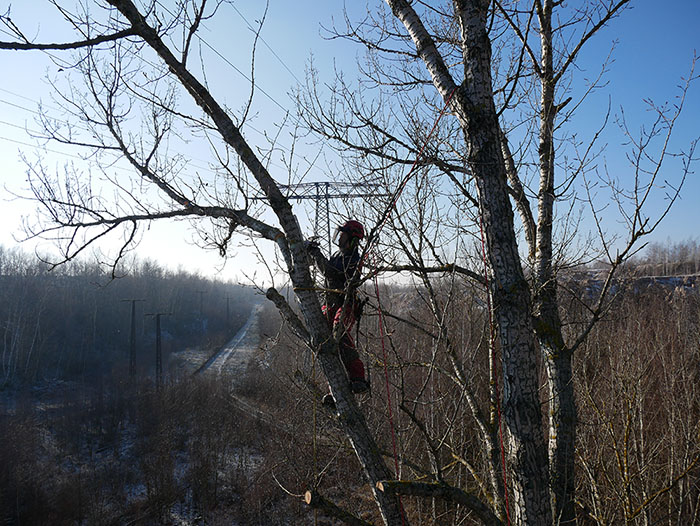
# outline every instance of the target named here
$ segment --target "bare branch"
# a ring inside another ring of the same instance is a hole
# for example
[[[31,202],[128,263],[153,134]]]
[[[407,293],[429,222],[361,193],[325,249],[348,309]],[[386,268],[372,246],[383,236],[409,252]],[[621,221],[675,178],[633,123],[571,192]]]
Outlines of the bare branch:
[[[313,509],[318,509],[328,516],[335,518],[351,526],[373,526],[369,523],[356,517],[338,506],[315,491],[307,491],[304,496],[304,502]]]
[[[463,505],[475,513],[484,524],[488,526],[501,526],[505,523],[492,512],[490,508],[474,495],[460,489],[445,484],[408,481],[385,480],[378,483],[378,488],[382,491],[392,494],[433,498],[440,498]]]
[[[136,31],[132,28],[128,28],[109,35],[103,35],[86,40],[69,43],[62,43],[42,44],[27,42],[22,43],[18,42],[0,42],[0,49],[20,51],[43,50],[74,50],[89,47],[93,47],[106,42],[110,42],[137,35]]]
[[[273,286],[266,291],[266,297],[273,302],[292,329],[305,343],[311,347],[312,344],[311,337],[306,328],[298,317],[293,311],[288,303]]]

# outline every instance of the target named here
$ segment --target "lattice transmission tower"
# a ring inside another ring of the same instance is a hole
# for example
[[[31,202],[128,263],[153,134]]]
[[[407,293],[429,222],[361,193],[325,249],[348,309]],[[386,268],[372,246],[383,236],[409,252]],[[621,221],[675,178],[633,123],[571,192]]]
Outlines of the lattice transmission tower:
[[[332,247],[329,204],[331,199],[374,198],[390,195],[385,193],[378,193],[382,185],[375,183],[356,183],[330,181],[308,182],[289,185],[280,185],[280,189],[288,199],[305,200],[315,200],[314,236],[319,237],[324,236],[327,241],[328,254],[332,253]]]

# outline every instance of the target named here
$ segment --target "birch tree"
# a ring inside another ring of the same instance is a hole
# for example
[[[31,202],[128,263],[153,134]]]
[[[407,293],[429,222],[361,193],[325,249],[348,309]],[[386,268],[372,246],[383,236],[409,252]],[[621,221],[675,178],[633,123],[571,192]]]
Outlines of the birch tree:
[[[693,75],[692,64],[674,107],[649,105],[659,118],[638,135],[621,120],[621,130],[629,138],[630,186],[626,188],[608,179],[611,201],[617,204],[628,232],[613,252],[613,239],[605,236],[600,204],[594,194],[596,174],[604,173],[597,141],[610,116],[609,107],[600,109],[601,128],[586,141],[565,127],[590,94],[602,85],[609,57],[602,57],[600,76],[575,89],[575,68],[582,51],[603,27],[612,23],[631,3],[627,1],[585,2],[575,6],[553,1],[513,2],[463,1],[432,3],[386,0],[389,10],[379,8],[360,21],[345,17],[347,26],[333,28],[332,36],[356,41],[368,51],[360,65],[363,76],[355,88],[343,77],[332,85],[327,103],[312,80],[298,98],[309,129],[337,143],[358,172],[373,173],[404,167],[417,157],[428,178],[463,200],[455,214],[472,218],[485,232],[489,290],[502,358],[504,420],[508,431],[511,499],[515,524],[575,524],[575,452],[577,418],[572,357],[610,304],[608,300],[613,276],[658,224],[677,197],[694,158],[695,141],[681,155],[678,180],[667,189],[669,199],[661,210],[649,211],[649,201],[663,164],[671,154],[668,144]],[[561,271],[597,257],[606,262],[609,272],[576,330],[564,332],[561,317]],[[388,265],[395,271],[412,271],[427,289],[427,277],[440,269],[454,271],[456,262],[423,230],[397,229],[397,238],[414,238],[403,246],[413,266]],[[589,203],[589,214],[598,228],[597,254],[570,254],[577,227],[572,211],[577,199]],[[489,403],[478,405],[471,411],[493,473],[498,470],[496,437],[483,415],[489,413]],[[488,498],[500,519],[506,521],[503,485],[493,476]],[[446,124],[430,137],[427,132],[445,108],[454,118],[459,128]],[[538,364],[541,360],[548,393],[545,401],[539,398]],[[470,383],[456,363],[460,386],[469,398]],[[441,239],[452,239],[467,228],[460,223]],[[426,252],[434,261],[432,269],[421,256]],[[395,491],[419,491],[404,484]],[[491,413],[498,393],[491,392]],[[356,96],[364,88],[365,98]]]
[[[106,236],[117,235],[122,240],[118,258],[135,244],[141,224],[171,218],[186,218],[208,228],[210,244],[225,254],[234,235],[244,233],[274,245],[294,290],[298,312],[272,287],[267,293],[310,352],[314,353],[336,400],[340,423],[360,463],[384,524],[410,524],[398,498],[400,494],[442,498],[464,507],[483,524],[571,524],[575,521],[574,502],[576,415],[571,357],[606,307],[605,297],[615,270],[657,223],[644,214],[644,205],[664,157],[664,149],[637,173],[652,175],[632,188],[634,205],[626,217],[630,228],[628,243],[614,255],[604,238],[601,249],[609,255],[611,272],[580,331],[565,339],[559,314],[555,233],[556,202],[566,197],[576,177],[582,178],[584,196],[589,153],[584,147],[574,166],[557,169],[557,127],[577,105],[567,97],[566,85],[581,48],[628,4],[628,0],[591,2],[574,11],[552,0],[537,0],[525,7],[521,3],[457,0],[437,4],[387,0],[374,22],[351,26],[345,36],[365,44],[372,54],[367,66],[377,85],[389,85],[396,95],[386,102],[434,121],[445,106],[448,116],[438,134],[450,143],[422,159],[428,170],[453,183],[464,207],[484,225],[487,279],[451,260],[449,267],[488,287],[501,355],[502,403],[508,448],[507,485],[499,472],[498,431],[494,414],[498,392],[479,401],[464,363],[450,340],[445,340],[451,374],[468,404],[482,441],[491,479],[474,492],[442,479],[438,468],[432,481],[394,481],[365,418],[350,391],[338,355],[338,344],[321,310],[299,221],[264,159],[241,132],[247,109],[236,118],[214,95],[194,66],[193,41],[204,22],[225,2],[182,1],[173,13],[155,2],[144,5],[128,0],[108,0],[74,13],[55,1],[58,12],[76,31],[75,41],[54,44],[28,38],[7,13],[1,20],[16,39],[0,43],[0,48],[17,52],[44,50],[73,52],[75,84],[56,87],[59,99],[86,133],[47,118],[43,123],[48,139],[83,147],[116,190],[115,198],[107,198],[86,174],[70,169],[59,175],[34,162],[28,167],[32,190],[47,219],[31,233],[55,236],[69,261]],[[373,171],[406,163],[395,151],[417,153],[429,126],[405,121],[405,130],[415,129],[409,142],[376,121],[380,111],[363,115],[362,91],[345,97],[359,109],[345,123],[336,115],[309,111],[308,127],[367,157]],[[168,137],[179,132],[174,120],[183,119],[191,131],[208,137],[220,178],[216,189],[183,172],[183,159],[168,151]],[[670,136],[680,106],[660,114],[652,136]],[[537,183],[533,198],[527,196],[526,165],[534,143]],[[531,98],[537,88],[536,130],[531,130],[528,112],[520,108]],[[431,269],[411,258],[403,269],[415,268],[429,290]],[[116,158],[127,161],[133,170],[125,179],[109,169]],[[631,145],[638,159],[649,158],[647,135]],[[540,398],[539,363],[543,363],[549,389],[545,405]],[[385,54],[398,59],[399,68],[384,74],[378,66]],[[431,244],[424,237],[402,247],[405,255]],[[265,220],[256,207],[260,196],[273,219]],[[369,144],[347,130],[371,131]],[[518,137],[519,123],[533,134]],[[519,242],[518,225],[528,246]],[[400,97],[417,89],[414,99]],[[352,523],[353,515],[337,513]]]

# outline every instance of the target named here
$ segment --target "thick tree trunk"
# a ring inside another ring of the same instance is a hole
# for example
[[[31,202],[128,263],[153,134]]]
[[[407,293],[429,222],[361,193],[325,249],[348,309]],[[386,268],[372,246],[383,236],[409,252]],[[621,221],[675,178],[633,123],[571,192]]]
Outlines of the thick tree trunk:
[[[498,168],[499,148],[498,135],[488,123],[489,115],[478,115],[466,132],[470,148],[470,165],[477,178],[489,255],[489,263],[493,276],[491,288],[494,312],[501,342],[503,369],[503,412],[508,431],[510,460],[513,476],[508,488],[513,506],[514,524],[550,525],[549,484],[547,456],[541,421],[536,354],[530,317],[529,288],[522,272],[515,241],[512,212],[507,193],[504,170]]]
[[[493,306],[502,348],[505,422],[509,433],[510,459],[513,470],[512,481],[509,488],[515,524],[551,525],[547,453],[542,429],[536,351],[531,320],[530,292],[522,270],[514,227],[513,213],[508,193],[506,170],[501,148],[500,129],[493,98],[491,74],[491,50],[486,28],[486,2],[455,1],[461,26],[465,65],[464,97],[457,100],[463,105],[463,126],[469,150],[469,164],[477,183],[488,248],[489,262],[493,276],[491,287]]]
[[[513,214],[508,195],[505,165],[501,150],[500,129],[493,98],[491,71],[491,51],[486,26],[487,2],[476,0],[455,0],[454,5],[460,24],[465,67],[465,83],[455,94],[452,107],[460,121],[468,147],[468,162],[477,184],[488,248],[488,260],[492,275],[491,290],[494,301],[493,306],[501,342],[504,380],[504,417],[508,431],[510,460],[513,475],[508,488],[511,499],[515,524],[551,525],[547,452],[541,422],[536,353],[531,317],[530,292],[522,270],[514,228]],[[432,40],[409,3],[404,0],[386,0],[393,12],[405,26],[431,75],[435,86],[445,100],[452,94],[454,83]]]

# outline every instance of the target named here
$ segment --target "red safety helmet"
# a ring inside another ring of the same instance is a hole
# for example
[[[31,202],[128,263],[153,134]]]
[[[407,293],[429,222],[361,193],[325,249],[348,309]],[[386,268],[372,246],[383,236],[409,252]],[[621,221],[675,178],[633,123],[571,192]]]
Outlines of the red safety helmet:
[[[337,229],[340,231],[348,233],[351,237],[355,237],[361,240],[364,238],[365,234],[363,225],[359,222],[355,220],[349,220]]]
[[[340,234],[343,233],[347,233],[351,239],[354,239],[358,241],[364,238],[365,234],[364,227],[360,222],[353,220],[348,220],[342,226],[338,226],[333,237],[336,244],[339,242]]]

